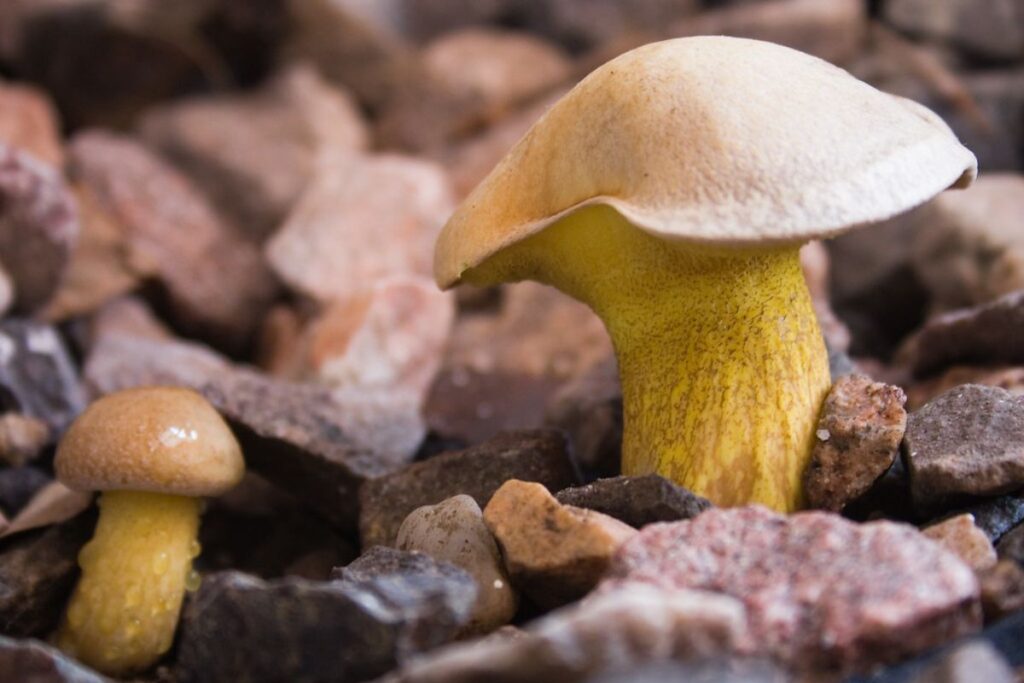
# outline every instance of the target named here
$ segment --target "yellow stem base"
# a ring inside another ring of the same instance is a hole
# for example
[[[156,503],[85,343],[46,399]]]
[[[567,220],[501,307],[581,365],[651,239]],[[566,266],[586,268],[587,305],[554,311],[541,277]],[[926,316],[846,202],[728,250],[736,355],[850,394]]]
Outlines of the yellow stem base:
[[[722,505],[760,503],[779,511],[792,511],[802,504],[801,476],[808,460],[818,411],[830,384],[827,355],[799,263],[798,248],[727,250],[664,241],[641,231],[608,206],[587,207],[502,252],[465,275],[475,285],[527,278],[547,283],[590,305],[606,324],[616,348],[624,396],[623,474],[658,473]]]
[[[193,498],[144,492],[112,491],[103,494],[99,502],[101,511],[93,539],[80,552],[81,578],[70,601],[57,637],[58,647],[106,675],[124,675],[144,670],[152,665],[171,647],[185,590],[198,580],[191,567],[193,558],[200,552],[197,537],[201,501]]]

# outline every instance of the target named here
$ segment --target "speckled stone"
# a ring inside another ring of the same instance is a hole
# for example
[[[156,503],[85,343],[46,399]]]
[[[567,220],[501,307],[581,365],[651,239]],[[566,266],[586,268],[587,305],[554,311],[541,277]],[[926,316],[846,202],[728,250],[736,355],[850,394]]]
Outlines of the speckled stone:
[[[846,504],[864,494],[889,468],[897,456],[906,425],[905,394],[899,387],[873,381],[864,375],[846,375],[834,383],[823,405],[809,464],[804,476],[805,493],[810,506],[833,511],[843,510]]]
[[[622,476],[598,480],[587,485],[566,489],[557,493],[556,498],[562,504],[593,510],[615,518],[635,528],[640,528],[654,522],[675,521],[692,518],[711,507],[710,501],[658,475],[651,474],[639,476]]]
[[[981,619],[978,583],[972,571],[958,558],[905,525],[882,521],[859,525],[829,513],[809,512],[787,517],[756,507],[713,509],[692,520],[647,527],[620,549],[600,590],[614,590],[624,582],[641,581],[661,588],[713,590],[740,599],[747,607],[754,649],[799,669],[836,672],[864,669],[879,663],[899,660],[978,629]]]
[[[915,505],[925,511],[951,498],[964,495],[993,495],[1010,492],[1024,485],[1024,401],[999,388],[976,385],[963,385],[945,393],[910,415],[904,440],[905,460],[910,478],[911,492]]]
[[[940,543],[944,547],[957,555],[977,572],[990,568],[996,564],[997,558],[996,552],[987,535],[975,525],[973,516],[969,514],[961,514],[922,529],[924,535]]]

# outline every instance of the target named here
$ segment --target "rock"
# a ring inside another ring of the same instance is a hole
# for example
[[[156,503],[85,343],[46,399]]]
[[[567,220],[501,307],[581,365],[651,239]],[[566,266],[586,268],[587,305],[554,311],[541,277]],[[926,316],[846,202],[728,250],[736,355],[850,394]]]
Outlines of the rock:
[[[1016,493],[982,501],[972,504],[959,512],[973,515],[976,525],[985,532],[993,543],[997,543],[1004,535],[1024,520],[1024,491]]]
[[[622,396],[617,363],[613,355],[597,361],[561,387],[550,399],[545,411],[545,423],[566,433],[572,446],[574,458],[587,477],[613,477],[620,472],[623,427]]]
[[[41,470],[30,466],[24,466],[15,468],[0,468],[0,513],[12,518],[25,507],[37,492],[53,479]],[[4,526],[0,522],[0,527]]]
[[[610,340],[600,320],[589,308],[552,288],[526,281],[506,288],[500,309],[459,316],[457,320],[442,369],[428,398],[425,413],[428,425],[439,433],[460,438],[472,443],[484,440],[503,430],[534,428],[543,423],[546,403],[562,386],[584,372],[596,362],[612,355]]]
[[[837,512],[843,509],[848,503],[864,494],[889,468],[897,456],[906,425],[907,415],[903,407],[907,397],[899,387],[873,381],[864,375],[848,375],[836,380],[823,404],[816,431],[816,437],[808,467],[804,474],[804,490],[809,506]]]
[[[57,170],[39,161],[27,153],[0,141],[0,254],[3,260],[3,267],[13,286],[16,308],[23,312],[32,312],[43,306],[54,293],[67,265],[79,231],[79,224],[74,202]]]
[[[800,249],[800,262],[811,298],[813,307],[831,357],[837,353],[845,353],[849,348],[851,340],[849,330],[836,315],[831,306],[829,282],[830,260],[827,249],[821,241],[817,240],[804,244]]]
[[[417,571],[415,567],[400,567],[392,574],[382,573],[370,578],[323,582],[294,578],[266,581],[237,572],[221,572],[205,578],[199,590],[187,602],[182,615],[176,674],[183,682],[288,680],[296,683],[322,681],[327,671],[332,681],[362,681],[386,672],[415,653],[449,640],[469,615],[473,595],[471,579],[458,569],[434,564],[434,572]]]
[[[1001,560],[990,567],[978,573],[981,590],[982,605],[987,623],[993,623],[1012,613],[1024,610],[1024,571],[1019,564],[1011,560]]]
[[[792,680],[789,676],[767,661],[751,661],[740,658],[724,658],[720,658],[683,663],[671,662],[658,662],[603,674],[587,679],[587,683],[678,683],[682,681],[689,683],[787,683]]]
[[[925,0],[892,0],[886,4],[884,15],[886,20],[902,30],[915,35],[942,41],[947,41],[971,53],[987,59],[1008,60],[1024,58],[1024,4],[1018,0],[982,5],[966,0],[941,0],[937,2]]]
[[[0,633],[16,637],[45,637],[57,626],[60,615],[78,577],[77,556],[80,548],[90,539],[95,521],[95,514],[82,514],[64,523],[43,530],[3,539],[0,548]]]
[[[362,482],[398,468],[411,457],[422,437],[422,425],[397,424],[387,406],[338,400],[329,389],[274,380],[255,371],[228,363],[223,357],[200,345],[177,341],[137,337],[114,331],[99,335],[87,359],[84,372],[87,382],[101,395],[130,387],[153,385],[187,386],[201,393],[227,418],[242,443],[248,466],[282,488],[295,494],[327,519],[347,530],[355,528],[357,513],[356,492]]]
[[[619,547],[636,533],[635,529],[609,516],[593,511],[560,504],[542,484],[512,480],[501,486],[484,509],[484,520],[502,550],[506,568],[514,585],[539,605],[550,607],[563,605],[588,593],[606,573],[612,556]]]
[[[1019,524],[1007,532],[1001,537],[997,546],[997,552],[1000,559],[1012,559],[1024,568],[1024,525]]]
[[[14,295],[13,284],[9,276],[0,263],[0,317],[4,316],[12,306],[14,299]]]
[[[597,46],[626,34],[661,32],[679,18],[696,14],[701,7],[695,0],[595,0],[539,0],[525,4],[522,10],[528,27],[537,32],[551,36],[561,42],[578,48]]]
[[[59,436],[84,407],[86,400],[73,360],[63,340],[53,326],[21,319],[8,318],[0,322],[0,383],[4,396],[4,407],[45,423],[54,437]]]
[[[686,489],[658,475],[650,474],[638,476],[622,476],[598,480],[584,486],[565,489],[556,494],[557,501],[563,505],[593,510],[621,521],[630,526],[638,529],[655,522],[667,522],[693,518],[712,507],[710,502]]]
[[[368,147],[368,130],[353,102],[346,92],[325,82],[314,69],[302,64],[284,68],[256,93],[240,95],[218,95],[173,102],[154,109],[143,118],[139,130],[143,139],[179,165],[222,213],[253,238],[259,239],[273,233],[312,179],[320,156],[327,150],[355,153]]]
[[[1024,214],[1024,175],[992,173],[981,175],[969,192],[942,193],[928,204],[929,228],[918,232],[913,243],[913,266],[930,293],[934,311],[944,311],[982,304],[1024,287],[1024,238],[1020,230],[1020,216]]]
[[[257,249],[226,225],[187,178],[130,138],[97,131],[79,133],[72,141],[69,152],[72,177],[91,191],[101,207],[121,225],[130,248],[155,266],[155,273],[165,291],[176,322],[188,332],[204,336],[232,348],[242,345],[254,330],[275,291],[274,279],[264,266]]]
[[[598,590],[611,592],[624,583],[643,582],[663,590],[692,589],[717,591],[741,600],[748,610],[752,650],[773,657],[798,670],[835,672],[867,669],[878,663],[895,661],[978,629],[980,622],[979,589],[973,572],[955,556],[907,526],[884,521],[858,525],[830,513],[808,512],[786,517],[757,507],[712,509],[691,520],[649,526],[624,544],[615,557],[610,574]]]
[[[631,584],[552,613],[528,626],[524,634],[511,638],[497,634],[483,639],[450,646],[415,660],[377,683],[474,683],[480,681],[501,681],[505,683],[532,683],[538,681],[581,683],[604,671],[629,670],[645,662],[665,660],[693,661],[728,654],[744,645],[746,626],[742,604],[732,598],[701,591],[661,591],[637,584]]]
[[[27,462],[36,458],[45,446],[52,441],[49,426],[42,420],[15,412],[0,414],[0,461],[11,467],[19,468]]]
[[[993,368],[976,366],[953,366],[939,376],[916,383],[907,389],[908,407],[913,410],[918,408],[955,387],[966,384],[976,384],[1001,388],[1016,396],[1024,395],[1024,367],[1014,366]]]
[[[960,514],[938,523],[928,526],[921,531],[924,535],[934,540],[958,556],[976,572],[981,572],[994,566],[997,561],[996,551],[987,535],[975,525],[973,516],[969,514]]]
[[[20,681],[26,683],[110,683],[111,680],[87,668],[55,648],[36,640],[16,640],[0,635],[0,670],[9,681]]]
[[[384,278],[415,275],[430,277],[432,273],[431,253],[437,235],[454,206],[447,178],[441,167],[425,160],[395,155],[381,156],[322,164],[313,180],[280,229],[266,245],[266,255],[275,272],[292,288],[321,302],[348,301]]]
[[[1024,402],[1001,389],[976,385],[965,385],[949,391],[910,415],[904,439],[905,461],[910,477],[911,491],[915,506],[923,510],[959,495],[995,495],[1009,492],[1024,486]]]
[[[518,596],[512,587],[503,565],[501,555],[493,537],[485,524],[479,505],[469,496],[462,494],[447,499],[436,505],[417,508],[403,522],[398,532],[395,546],[401,550],[422,552],[440,561],[447,562],[463,569],[471,575],[476,583],[477,597],[471,620],[466,627],[467,633],[488,633],[512,620],[518,606]]]
[[[1000,653],[988,643],[981,641],[969,641],[952,649],[919,674],[911,679],[909,683],[971,683],[975,681],[984,681],[988,683],[1014,683],[1017,679],[1012,670]]]
[[[431,0],[404,0],[402,7],[405,20],[404,32],[411,37],[418,40],[428,39],[460,28],[498,23],[502,15],[514,8],[515,0],[449,0],[444,3],[438,3]]]
[[[576,478],[564,438],[556,432],[539,430],[500,434],[492,439],[461,451],[448,452],[408,466],[390,474],[367,481],[359,491],[360,518],[359,525],[362,546],[366,548],[376,545],[393,545],[402,521],[413,511],[421,506],[436,504],[454,495],[465,494],[473,498],[479,506],[485,507],[499,487],[510,479],[539,482],[550,490],[557,491],[576,483]]]
[[[29,85],[0,82],[0,142],[29,154],[36,159],[55,169],[60,169],[63,165],[63,151],[61,143],[57,114],[52,102],[44,92]]]

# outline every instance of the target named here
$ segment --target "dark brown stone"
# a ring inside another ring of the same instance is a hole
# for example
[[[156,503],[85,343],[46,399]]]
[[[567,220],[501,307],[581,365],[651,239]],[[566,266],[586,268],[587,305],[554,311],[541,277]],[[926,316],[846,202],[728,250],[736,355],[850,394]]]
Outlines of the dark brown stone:
[[[823,404],[816,431],[816,438],[804,479],[804,488],[809,506],[839,512],[851,501],[863,495],[889,468],[897,456],[906,424],[905,395],[901,388],[874,381],[864,375],[849,375],[840,378],[833,385]]]
[[[1024,524],[1020,524],[1004,534],[997,544],[997,554],[1002,559],[1012,559],[1024,568]]]
[[[982,529],[993,543],[997,543],[1008,532],[1024,520],[1024,492],[1018,492],[1013,494],[978,501],[956,512],[957,513],[968,513],[972,515],[977,526]]]
[[[969,52],[989,59],[1010,60],[1024,58],[1024,2],[1017,0],[994,3],[978,3],[973,0],[889,0],[884,6],[886,19],[898,28],[916,36],[949,42]]]
[[[600,590],[614,590],[623,583],[642,582],[667,590],[686,589],[712,590],[738,598],[748,609],[752,649],[805,671],[861,671],[879,663],[896,661],[978,629],[981,620],[978,584],[972,571],[961,560],[907,526],[884,521],[858,525],[830,513],[808,512],[786,517],[759,507],[710,510],[692,520],[648,526],[621,548]]]
[[[1024,569],[1017,563],[1011,560],[1002,560],[994,565],[978,573],[981,590],[982,605],[987,623],[992,623],[1010,614],[1024,609]]]
[[[113,683],[111,680],[85,667],[55,648],[36,640],[16,640],[0,635],[0,669],[5,681],[24,683]]]
[[[402,522],[409,513],[420,506],[435,504],[455,495],[468,494],[483,509],[500,486],[510,479],[539,482],[552,491],[558,491],[576,482],[576,476],[568,455],[564,438],[554,431],[526,431],[501,434],[488,441],[462,451],[448,452],[414,464],[391,474],[367,481],[359,492],[360,514],[359,526],[362,546],[393,545]]]
[[[51,442],[51,438],[49,425],[40,419],[32,417],[16,412],[10,412],[0,415],[0,461],[12,467],[19,467],[36,458],[47,444]]]
[[[598,480],[583,486],[566,489],[557,493],[556,498],[561,504],[594,510],[610,516],[638,529],[655,522],[667,522],[693,518],[712,507],[709,501],[655,474],[639,476],[622,476]]]
[[[961,495],[993,495],[1009,492],[1024,486],[1024,401],[1001,389],[976,385],[965,385],[947,392],[910,415],[904,440],[905,462],[910,478],[911,493],[916,507],[924,510]]]

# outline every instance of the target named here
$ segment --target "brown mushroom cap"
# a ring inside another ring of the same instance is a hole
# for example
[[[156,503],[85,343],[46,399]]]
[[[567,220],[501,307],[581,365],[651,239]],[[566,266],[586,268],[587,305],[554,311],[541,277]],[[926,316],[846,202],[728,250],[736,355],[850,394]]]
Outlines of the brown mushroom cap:
[[[214,408],[197,392],[185,388],[153,387],[124,390],[108,395],[91,404],[73,423],[59,444],[55,461],[58,479],[68,487],[79,490],[135,490],[200,497],[219,495],[239,482],[244,472],[244,462],[240,448],[230,429]]]
[[[455,212],[437,242],[434,273],[442,288],[456,283],[464,271],[479,265],[494,253],[539,231],[571,212],[590,204],[608,204],[641,229],[661,238],[728,246],[796,243],[833,234],[905,211],[949,187],[969,185],[976,173],[976,160],[937,115],[916,103],[881,92],[825,61],[785,47],[756,40],[703,36],[653,43],[624,54],[594,71],[548,111]]]

